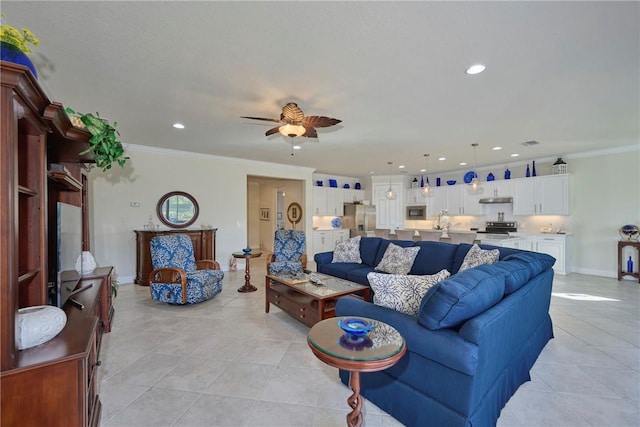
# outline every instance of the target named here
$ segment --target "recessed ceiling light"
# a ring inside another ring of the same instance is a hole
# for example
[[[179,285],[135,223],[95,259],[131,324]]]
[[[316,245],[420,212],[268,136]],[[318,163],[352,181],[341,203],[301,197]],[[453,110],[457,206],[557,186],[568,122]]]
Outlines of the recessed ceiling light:
[[[370,171],[370,174],[374,174],[374,171]]]
[[[295,150],[300,150],[301,148],[301,146],[299,145],[295,145],[291,147]]]
[[[502,147],[498,146],[494,147],[493,146],[492,150],[497,151],[502,149]]]
[[[520,155],[516,153],[513,154],[511,154],[510,157],[517,157]]]
[[[446,157],[441,157],[437,160],[442,161],[446,160]]]
[[[486,68],[484,65],[480,64],[477,64],[473,65],[466,70],[466,73],[470,75],[478,74],[484,71]]]
[[[400,169],[404,169],[405,167],[405,165],[399,165],[398,168]]]
[[[460,162],[459,164],[460,166],[464,166],[468,164],[465,162]]]
[[[174,123],[173,126],[174,128],[179,129],[183,129],[186,127],[181,123]]]
[[[420,169],[420,172],[426,172],[426,169],[422,168],[424,169]]]

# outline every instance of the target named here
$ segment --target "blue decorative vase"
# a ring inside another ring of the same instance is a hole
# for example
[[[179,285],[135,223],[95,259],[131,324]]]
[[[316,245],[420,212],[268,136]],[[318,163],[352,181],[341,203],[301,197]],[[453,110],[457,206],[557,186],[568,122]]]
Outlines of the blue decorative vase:
[[[530,177],[531,175],[531,173],[529,164],[528,163],[526,167],[526,171],[525,175],[526,177]]]
[[[532,161],[532,176],[537,176],[536,165],[535,166],[535,161]]]
[[[511,177],[511,171],[507,168],[504,173],[504,179],[510,179]]]
[[[0,42],[0,59],[4,61],[26,66],[30,69],[35,78],[37,78],[37,74],[36,69],[34,65],[27,55],[15,46],[11,44],[4,42]]]

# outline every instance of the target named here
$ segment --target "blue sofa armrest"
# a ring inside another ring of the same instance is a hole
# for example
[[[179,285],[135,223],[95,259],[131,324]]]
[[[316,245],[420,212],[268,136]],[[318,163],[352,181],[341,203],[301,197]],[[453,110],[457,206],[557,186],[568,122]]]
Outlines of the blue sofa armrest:
[[[333,252],[325,252],[321,253],[317,253],[314,257],[314,261],[316,262],[316,265],[322,265],[331,263],[333,258]]]
[[[391,309],[373,304],[354,297],[348,296],[339,299],[336,305],[336,316],[358,316],[370,318],[383,322],[392,326],[402,335],[406,342],[408,352],[414,353],[468,375],[474,375],[478,365],[478,346],[464,339],[451,329],[442,329],[433,331],[423,327],[417,323],[417,318]]]

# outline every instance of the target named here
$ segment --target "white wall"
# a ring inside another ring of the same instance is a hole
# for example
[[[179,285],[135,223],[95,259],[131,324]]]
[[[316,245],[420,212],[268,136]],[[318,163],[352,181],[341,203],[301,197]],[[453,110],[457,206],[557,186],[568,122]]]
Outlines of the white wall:
[[[231,253],[247,245],[247,175],[265,176],[304,181],[304,210],[312,213],[312,185],[314,178],[312,169],[226,158],[137,146],[127,146],[127,154],[132,158],[124,170],[116,166],[111,174],[106,174],[94,169],[90,174],[92,233],[92,251],[99,265],[115,265],[121,284],[133,280],[135,273],[135,229],[142,228],[152,214],[156,224],[155,207],[158,199],[167,192],[177,190],[189,192],[197,199],[200,207],[200,216],[195,224],[210,224],[217,228],[217,259],[225,270]],[[583,156],[565,156],[571,176],[571,201],[572,217],[568,223],[574,235],[574,245],[570,262],[574,272],[616,277],[618,228],[627,223],[640,224],[640,152],[636,146],[611,153],[588,153]],[[305,214],[304,229],[310,231],[312,227],[312,216]],[[549,174],[547,162],[541,162],[538,169],[540,175]],[[511,167],[513,179],[520,176],[522,167]],[[370,189],[371,183],[362,178],[363,189]],[[140,201],[140,207],[131,207],[129,202]],[[311,239],[307,239],[307,252],[311,253]]]
[[[640,225],[640,151],[636,150],[611,154],[606,154],[595,157],[578,157],[567,160],[572,179],[571,186],[574,240],[573,255],[570,261],[573,271],[588,274],[617,277],[617,242],[621,239],[617,231],[622,225],[629,224]]]
[[[304,207],[307,212],[311,211],[311,189],[313,169],[176,151],[156,149],[141,146],[127,145],[126,152],[131,158],[124,169],[116,166],[107,174],[95,169],[89,174],[91,199],[90,212],[92,220],[92,251],[99,265],[114,265],[121,284],[132,282],[135,276],[135,229],[142,229],[151,214],[156,224],[160,224],[155,213],[156,204],[162,195],[170,191],[186,191],[196,198],[200,209],[200,214],[193,228],[199,228],[200,224],[209,224],[218,229],[217,233],[216,258],[224,270],[228,270],[228,260],[232,252],[238,251],[247,245],[247,176],[251,175],[304,181]],[[300,225],[301,229],[312,230],[311,216],[305,217],[305,223]],[[140,207],[131,207],[130,202],[140,202]]]

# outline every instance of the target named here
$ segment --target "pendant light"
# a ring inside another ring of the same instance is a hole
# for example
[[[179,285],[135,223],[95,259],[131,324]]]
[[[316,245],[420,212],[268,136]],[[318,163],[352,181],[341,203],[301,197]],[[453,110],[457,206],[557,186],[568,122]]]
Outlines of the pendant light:
[[[480,183],[478,179],[477,168],[477,160],[476,149],[478,145],[477,143],[471,144],[474,149],[474,176],[467,188],[468,193],[474,195],[478,195],[483,193],[484,189]]]
[[[389,200],[395,200],[397,197],[397,193],[392,189],[391,182],[391,168],[392,162],[388,162],[389,168],[389,187],[387,191],[385,193],[385,197]]]
[[[429,154],[424,154],[425,160],[425,175],[427,175],[427,178],[425,183],[424,181],[424,185],[421,190],[423,197],[430,197],[434,194],[429,184],[428,175],[428,160]]]

